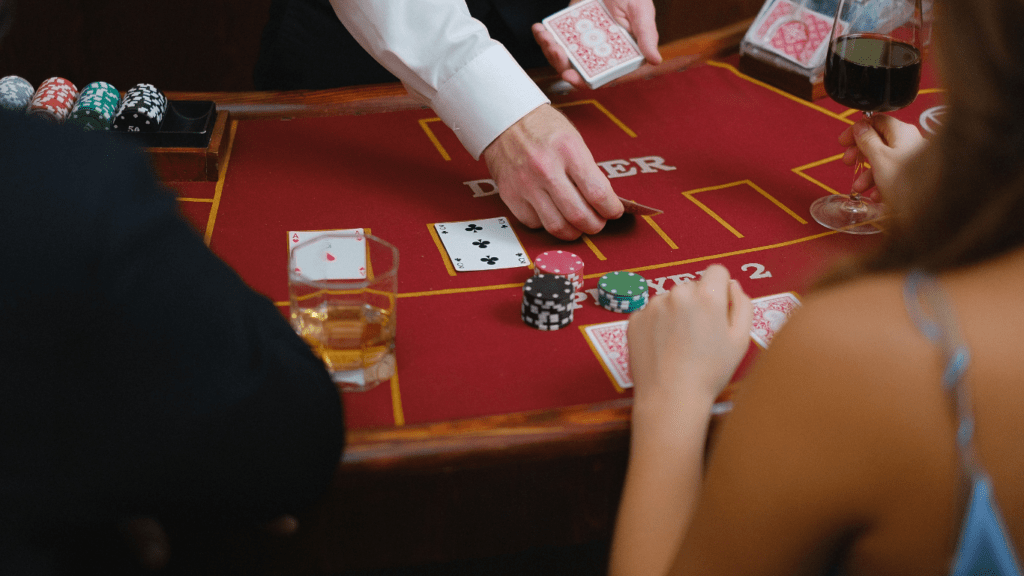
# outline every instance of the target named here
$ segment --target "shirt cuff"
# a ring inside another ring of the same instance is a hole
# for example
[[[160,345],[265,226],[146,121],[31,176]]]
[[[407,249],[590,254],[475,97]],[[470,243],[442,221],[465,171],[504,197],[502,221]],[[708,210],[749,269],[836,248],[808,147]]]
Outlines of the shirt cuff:
[[[450,127],[473,158],[478,159],[486,147],[499,135],[529,112],[541,105],[550,102],[540,89],[518,64],[503,45],[496,43],[472,60],[439,89],[430,105],[445,124]]]

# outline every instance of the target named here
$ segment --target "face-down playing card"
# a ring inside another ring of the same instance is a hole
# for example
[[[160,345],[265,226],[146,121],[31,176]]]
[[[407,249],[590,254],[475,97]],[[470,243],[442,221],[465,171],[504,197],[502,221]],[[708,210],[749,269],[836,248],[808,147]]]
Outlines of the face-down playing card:
[[[575,69],[591,88],[596,88],[640,67],[644,60],[635,41],[613,18],[600,0],[583,0],[543,19],[542,23],[565,51]]]
[[[833,23],[833,16],[822,14],[805,6],[805,2],[799,4],[785,0],[778,0],[770,10],[761,14],[751,27],[747,37],[758,45],[779,55],[805,68],[813,68],[823,63]]]
[[[627,334],[628,320],[613,322],[584,326],[584,333],[589,340],[594,351],[601,361],[609,375],[614,379],[620,389],[630,388],[633,384],[630,376]],[[793,293],[787,292],[753,299],[753,320],[750,336],[761,348],[767,348],[773,338],[800,304],[799,298]]]
[[[799,300],[796,295],[789,292],[752,299],[753,309],[753,320],[750,334],[752,339],[762,348],[767,348],[777,333],[800,304]]]
[[[618,321],[591,325],[584,327],[584,332],[591,344],[592,348],[619,389],[625,389],[633,386],[629,369],[629,356],[626,335],[629,320]]]
[[[629,359],[629,350],[627,336],[628,320],[623,320],[599,324],[590,325],[583,328],[584,333],[590,343],[593,350],[603,365],[607,374],[613,379],[619,392],[633,387],[630,370]],[[723,401],[712,405],[711,414],[721,414],[730,411],[732,407],[731,401]]]
[[[294,272],[314,281],[325,280],[358,280],[367,278],[367,254],[364,228],[352,229],[313,231],[288,231],[289,252],[293,255]],[[344,236],[329,236],[336,233]]]
[[[455,270],[460,272],[488,270],[529,266],[531,262],[506,217],[497,217],[488,219],[434,224],[435,230],[443,245]]]

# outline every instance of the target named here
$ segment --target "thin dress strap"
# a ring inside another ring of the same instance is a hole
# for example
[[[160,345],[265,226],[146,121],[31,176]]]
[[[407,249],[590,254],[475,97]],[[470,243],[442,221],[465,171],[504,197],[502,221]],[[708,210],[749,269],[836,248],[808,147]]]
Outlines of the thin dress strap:
[[[946,361],[942,376],[943,387],[951,394],[958,418],[957,441],[964,468],[971,477],[981,473],[973,443],[974,419],[970,390],[965,375],[970,363],[970,353],[964,341],[950,305],[934,277],[920,270],[914,270],[909,274],[904,287],[904,298],[908,312],[920,331],[938,347]]]
[[[974,419],[970,392],[966,374],[971,359],[950,305],[934,277],[916,269],[909,274],[904,289],[904,298],[908,312],[920,331],[939,348],[946,362],[942,377],[943,386],[951,395],[958,417],[957,441],[963,467],[970,477],[971,491],[951,571],[954,576],[990,575],[995,576],[1021,576],[1020,566],[992,492],[991,480],[979,464],[973,439]]]

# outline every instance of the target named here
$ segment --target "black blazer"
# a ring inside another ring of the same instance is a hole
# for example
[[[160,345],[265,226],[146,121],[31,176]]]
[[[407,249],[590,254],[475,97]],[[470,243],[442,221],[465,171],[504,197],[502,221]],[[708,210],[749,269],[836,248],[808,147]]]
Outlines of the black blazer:
[[[83,132],[0,110],[0,573],[7,558],[31,557],[26,548],[39,544],[50,552],[64,535],[139,514],[192,525],[260,521],[307,507],[324,491],[337,467],[343,444],[343,414],[338,394],[325,369],[270,301],[249,289],[233,271],[209,251],[193,228],[178,214],[175,197],[156,182],[143,155],[120,134]]]

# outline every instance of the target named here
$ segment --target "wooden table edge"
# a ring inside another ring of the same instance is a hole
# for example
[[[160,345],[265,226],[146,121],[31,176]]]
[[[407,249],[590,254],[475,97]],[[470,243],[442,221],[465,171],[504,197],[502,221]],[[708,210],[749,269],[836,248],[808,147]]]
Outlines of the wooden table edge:
[[[524,458],[551,459],[567,455],[583,455],[622,450],[627,448],[632,398],[623,398],[582,405],[380,429],[357,429],[348,431],[342,466],[346,472],[447,467],[493,465]]]

